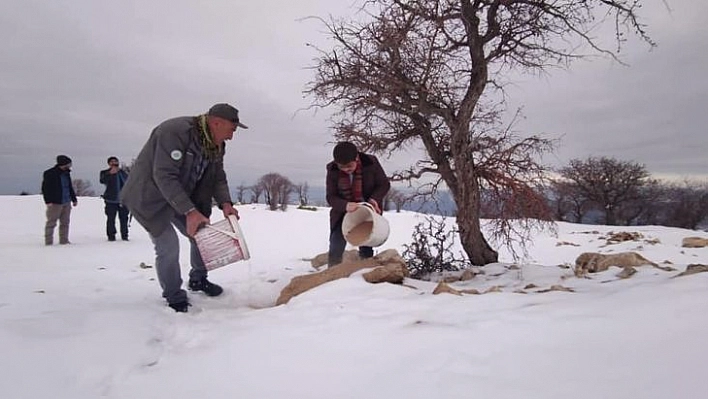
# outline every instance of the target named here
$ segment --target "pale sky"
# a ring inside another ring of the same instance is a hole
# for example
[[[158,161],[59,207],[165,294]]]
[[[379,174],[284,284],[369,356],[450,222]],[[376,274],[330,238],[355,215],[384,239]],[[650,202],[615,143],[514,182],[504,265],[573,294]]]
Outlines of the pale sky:
[[[226,167],[231,186],[254,183],[264,173],[279,172],[297,183],[306,181],[312,186],[324,186],[324,166],[331,157],[332,137],[326,112],[300,111],[311,103],[301,92],[314,75],[308,68],[317,54],[306,43],[328,46],[321,24],[303,17],[353,14],[353,0],[283,0],[193,2],[184,0],[116,1],[60,0],[55,1],[5,0],[0,3],[0,122],[0,194],[39,193],[42,171],[54,165],[55,155],[66,154],[73,159],[73,177],[92,180],[94,190],[101,192],[97,174],[111,154],[126,162],[137,155],[154,126],[170,117],[201,114],[217,101],[234,104],[250,130],[239,130],[227,148]],[[601,59],[576,62],[569,71],[554,71],[543,77],[518,76],[509,92],[512,107],[523,106],[526,119],[516,127],[527,135],[539,133],[562,138],[558,150],[544,160],[556,166],[587,156],[609,156],[644,163],[653,174],[685,176],[707,174],[708,79],[703,76],[708,68],[708,26],[702,21],[708,13],[708,2],[701,0],[669,0],[670,12],[660,0],[649,0],[641,13],[659,47],[651,51],[634,40],[620,56],[629,67]],[[381,159],[388,172],[406,165],[407,156],[401,155],[392,160]]]

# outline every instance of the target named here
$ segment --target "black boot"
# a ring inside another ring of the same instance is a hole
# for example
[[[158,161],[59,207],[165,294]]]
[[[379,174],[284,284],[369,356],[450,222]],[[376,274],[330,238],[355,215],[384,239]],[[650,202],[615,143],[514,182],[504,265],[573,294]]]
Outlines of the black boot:
[[[214,297],[220,295],[223,291],[222,287],[216,284],[209,282],[205,276],[201,280],[190,280],[188,284],[189,289],[193,291],[202,291],[208,296]]]
[[[172,303],[167,305],[174,310],[176,312],[184,312],[184,313],[188,312],[188,308],[192,305],[187,301],[182,301],[184,302]]]

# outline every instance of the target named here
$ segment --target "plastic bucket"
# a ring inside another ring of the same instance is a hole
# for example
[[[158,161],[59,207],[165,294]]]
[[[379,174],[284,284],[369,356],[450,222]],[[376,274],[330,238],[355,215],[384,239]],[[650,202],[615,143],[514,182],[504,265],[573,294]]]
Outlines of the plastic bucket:
[[[229,214],[228,218],[214,224],[204,226],[195,234],[194,238],[207,270],[212,270],[238,261],[250,259],[250,255],[242,232],[235,216]]]
[[[376,212],[371,204],[367,203],[359,203],[359,207],[355,211],[346,213],[342,223],[342,232],[346,241],[353,246],[365,246],[376,247],[381,245],[387,240],[390,230],[389,224],[387,220]]]

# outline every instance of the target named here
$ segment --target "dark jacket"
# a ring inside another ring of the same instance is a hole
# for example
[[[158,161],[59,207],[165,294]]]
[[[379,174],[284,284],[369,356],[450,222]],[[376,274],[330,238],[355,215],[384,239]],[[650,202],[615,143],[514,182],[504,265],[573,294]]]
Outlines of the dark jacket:
[[[100,183],[106,185],[105,193],[102,196],[105,201],[111,203],[119,203],[119,178],[121,179],[123,187],[126,183],[128,178],[128,173],[121,168],[117,173],[113,174],[109,174],[110,168],[100,171],[99,178]]]
[[[196,180],[195,168],[203,159],[198,129],[194,117],[179,117],[165,121],[155,128],[132,166],[130,177],[120,193],[121,202],[151,235],[157,236],[167,228],[175,215],[184,215],[194,207],[208,217],[212,207],[212,198],[220,205],[231,200],[228,185],[223,167],[224,150],[215,160],[208,162],[200,180]]]
[[[383,207],[383,200],[390,188],[390,183],[377,158],[372,155],[361,153],[358,154],[362,164],[362,191],[365,202],[373,198],[378,203],[380,207]],[[327,172],[326,179],[326,200],[331,207],[330,214],[330,227],[332,228],[343,218],[346,213],[346,206],[349,200],[344,198],[340,192],[338,187],[339,183],[339,174],[340,170],[335,162],[330,162],[326,167]]]
[[[41,189],[45,204],[62,204],[62,187],[61,176],[65,173],[69,179],[70,197],[72,202],[76,202],[77,200],[74,190],[69,170],[64,171],[57,165],[43,172],[43,179]]]

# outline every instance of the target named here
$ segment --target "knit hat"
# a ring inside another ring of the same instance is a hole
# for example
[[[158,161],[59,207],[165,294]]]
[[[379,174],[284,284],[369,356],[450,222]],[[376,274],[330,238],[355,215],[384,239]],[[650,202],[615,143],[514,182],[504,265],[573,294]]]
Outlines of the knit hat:
[[[58,166],[62,166],[67,165],[72,163],[72,159],[65,155],[58,155],[56,158],[56,162]]]

